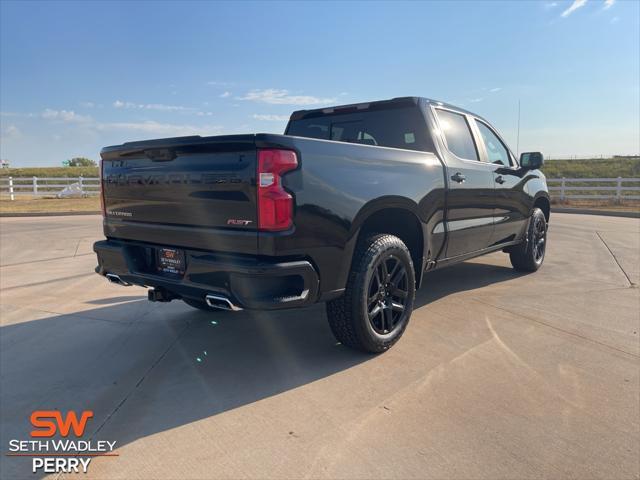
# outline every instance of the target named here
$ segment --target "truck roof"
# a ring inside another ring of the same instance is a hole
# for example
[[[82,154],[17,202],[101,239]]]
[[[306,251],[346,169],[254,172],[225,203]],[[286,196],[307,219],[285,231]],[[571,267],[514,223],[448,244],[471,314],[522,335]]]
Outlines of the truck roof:
[[[422,103],[426,105],[444,106],[450,108],[482,118],[478,115],[474,113],[454,105],[444,102],[424,97],[410,96],[405,97],[397,97],[390,99],[327,107],[315,109],[300,110],[294,111],[291,115],[290,120],[299,120],[305,118],[309,118],[338,113],[349,113],[361,110],[378,110],[390,108],[394,108],[414,106],[418,106]]]

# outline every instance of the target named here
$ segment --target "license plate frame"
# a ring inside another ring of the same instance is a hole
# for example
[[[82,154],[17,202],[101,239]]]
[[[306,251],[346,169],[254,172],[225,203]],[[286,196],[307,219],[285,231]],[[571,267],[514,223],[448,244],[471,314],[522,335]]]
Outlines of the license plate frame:
[[[183,276],[186,269],[186,260],[184,251],[179,249],[162,247],[157,249],[156,262],[157,268],[160,273]]]

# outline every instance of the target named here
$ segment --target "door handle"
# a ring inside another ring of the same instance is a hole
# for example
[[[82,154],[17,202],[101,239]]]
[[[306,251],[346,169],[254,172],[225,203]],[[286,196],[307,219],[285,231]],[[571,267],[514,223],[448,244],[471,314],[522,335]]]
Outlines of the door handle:
[[[458,172],[451,176],[451,180],[452,180],[458,183],[463,183],[466,179],[465,175],[464,175],[459,172]]]
[[[503,184],[507,181],[501,176],[499,176],[495,178],[495,182],[500,183],[498,184]]]

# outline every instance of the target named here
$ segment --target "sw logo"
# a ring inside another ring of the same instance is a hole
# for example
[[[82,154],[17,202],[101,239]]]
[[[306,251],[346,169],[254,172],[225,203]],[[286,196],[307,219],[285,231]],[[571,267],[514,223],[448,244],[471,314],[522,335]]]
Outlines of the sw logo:
[[[33,429],[30,433],[32,440],[23,440],[13,439],[9,441],[9,452],[7,456],[23,456],[32,457],[32,472],[53,473],[87,473],[88,467],[94,456],[119,456],[113,452],[116,442],[101,440],[79,440],[85,433],[88,421],[94,417],[94,412],[90,410],[81,411],[79,415],[74,411],[63,412],[56,410],[36,410],[30,416],[30,421]]]
[[[40,430],[34,430],[30,433],[32,437],[53,437],[58,432],[63,437],[67,437],[72,429],[76,437],[81,437],[84,433],[88,419],[94,416],[93,411],[83,411],[79,420],[75,412],[69,411],[63,420],[61,411],[43,410],[41,411],[34,411],[31,415],[30,420],[33,427],[42,429]]]

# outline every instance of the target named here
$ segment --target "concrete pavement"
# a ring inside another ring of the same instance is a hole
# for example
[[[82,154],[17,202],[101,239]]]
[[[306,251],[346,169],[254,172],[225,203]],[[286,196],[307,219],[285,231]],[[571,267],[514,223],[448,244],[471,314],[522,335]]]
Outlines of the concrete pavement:
[[[640,478],[640,423],[640,219],[558,214],[552,217],[546,263],[536,274],[522,275],[511,270],[506,254],[497,253],[426,275],[408,331],[391,351],[379,356],[362,355],[336,344],[327,325],[323,306],[283,312],[199,312],[179,302],[156,304],[147,302],[144,288],[113,286],[92,272],[96,262],[90,245],[102,236],[100,216],[0,218],[0,444],[6,453],[10,438],[29,439],[29,415],[35,409],[94,410],[86,435],[94,439],[116,440],[118,456],[92,459],[89,478],[549,478]],[[0,460],[1,478],[32,478],[30,459],[3,456]]]

